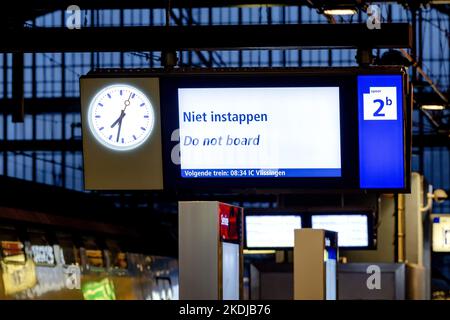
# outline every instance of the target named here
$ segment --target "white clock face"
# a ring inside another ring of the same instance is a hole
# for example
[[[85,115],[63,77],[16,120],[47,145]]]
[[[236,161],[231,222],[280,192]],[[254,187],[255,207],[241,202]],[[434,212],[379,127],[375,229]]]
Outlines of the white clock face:
[[[97,93],[89,106],[88,114],[89,126],[93,134],[100,143],[109,148],[122,151],[134,149],[143,143],[150,135],[153,129],[155,116],[152,104],[143,92],[130,85],[122,84],[108,86]]]

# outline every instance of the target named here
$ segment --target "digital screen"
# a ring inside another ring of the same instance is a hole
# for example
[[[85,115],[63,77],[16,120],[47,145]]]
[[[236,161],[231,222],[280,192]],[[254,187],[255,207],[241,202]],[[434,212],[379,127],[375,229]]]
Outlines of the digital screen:
[[[366,247],[369,245],[368,224],[368,217],[365,215],[312,215],[311,220],[313,229],[321,229],[338,232],[338,247]]]
[[[405,170],[403,100],[402,75],[361,75],[357,77],[358,85],[359,137],[360,187],[365,189],[388,188],[403,188],[405,184]]]
[[[340,91],[337,87],[265,87],[229,88],[178,88],[181,167],[181,177],[186,178],[282,178],[315,177],[341,177]]]
[[[294,246],[294,229],[301,229],[302,225],[301,216],[295,215],[249,215],[245,218],[246,224],[245,228],[246,236],[246,246],[249,248],[288,248]]]
[[[432,230],[432,248],[434,252],[450,252],[450,217],[439,216],[433,218]]]

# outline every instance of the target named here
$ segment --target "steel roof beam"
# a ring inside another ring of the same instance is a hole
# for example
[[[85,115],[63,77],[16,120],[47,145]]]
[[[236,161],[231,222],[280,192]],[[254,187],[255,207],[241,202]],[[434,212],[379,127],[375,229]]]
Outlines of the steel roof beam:
[[[174,27],[155,26],[149,27],[104,27],[82,28],[78,30],[71,30],[64,28],[30,28],[0,31],[0,52],[120,52],[143,51],[180,50],[228,50],[290,48],[297,49],[340,48],[412,48],[412,27],[406,23],[395,23],[393,24],[384,24],[382,29],[369,30],[365,24],[334,24],[270,25],[242,25]]]
[[[79,0],[75,2],[72,0],[61,0],[57,1],[51,0],[35,0],[30,6],[36,10],[64,10],[71,5],[77,5],[82,9],[135,9],[166,8],[168,4],[168,0],[153,0],[149,1],[141,0]],[[308,5],[326,2],[323,0],[318,1],[298,0],[170,0],[171,8],[202,8],[235,7],[262,6],[297,6]],[[332,3],[337,5],[344,4],[355,3],[355,0],[329,0],[328,3]],[[377,0],[376,3],[407,3],[409,0]],[[426,0],[417,1],[421,3],[426,3]],[[373,1],[361,1],[365,4]],[[18,6],[22,6],[21,2]]]

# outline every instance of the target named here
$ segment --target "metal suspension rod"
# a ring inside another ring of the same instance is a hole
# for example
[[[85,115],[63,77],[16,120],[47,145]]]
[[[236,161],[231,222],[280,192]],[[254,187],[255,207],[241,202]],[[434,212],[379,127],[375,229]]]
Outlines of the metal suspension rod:
[[[404,56],[408,59],[417,70],[433,89],[445,103],[449,102],[448,98],[439,90],[432,80],[419,65],[417,61],[403,49],[400,49],[400,50]]]

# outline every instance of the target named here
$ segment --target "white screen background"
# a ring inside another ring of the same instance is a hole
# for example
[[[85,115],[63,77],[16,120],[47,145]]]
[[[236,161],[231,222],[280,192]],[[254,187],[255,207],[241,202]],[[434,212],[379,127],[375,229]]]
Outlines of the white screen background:
[[[338,232],[338,246],[347,247],[360,247],[368,246],[369,242],[368,235],[368,220],[366,215],[312,215],[311,220],[313,229],[321,229]]]
[[[341,169],[339,87],[291,87],[289,88],[186,88],[178,90],[180,126],[180,139],[181,169],[247,169],[254,168],[277,169],[323,168]],[[268,122],[252,122],[248,124],[240,124],[236,122],[183,122],[183,113],[194,111],[198,114],[224,113],[267,114]],[[233,137],[255,137],[260,134],[260,146],[203,146],[203,139],[221,136],[225,137],[229,134]],[[198,146],[184,146],[185,136],[197,137],[201,140]]]
[[[265,248],[288,247],[294,247],[294,229],[301,229],[302,225],[301,218],[300,216],[268,215],[250,215],[246,217],[246,235],[247,247],[252,248]]]

